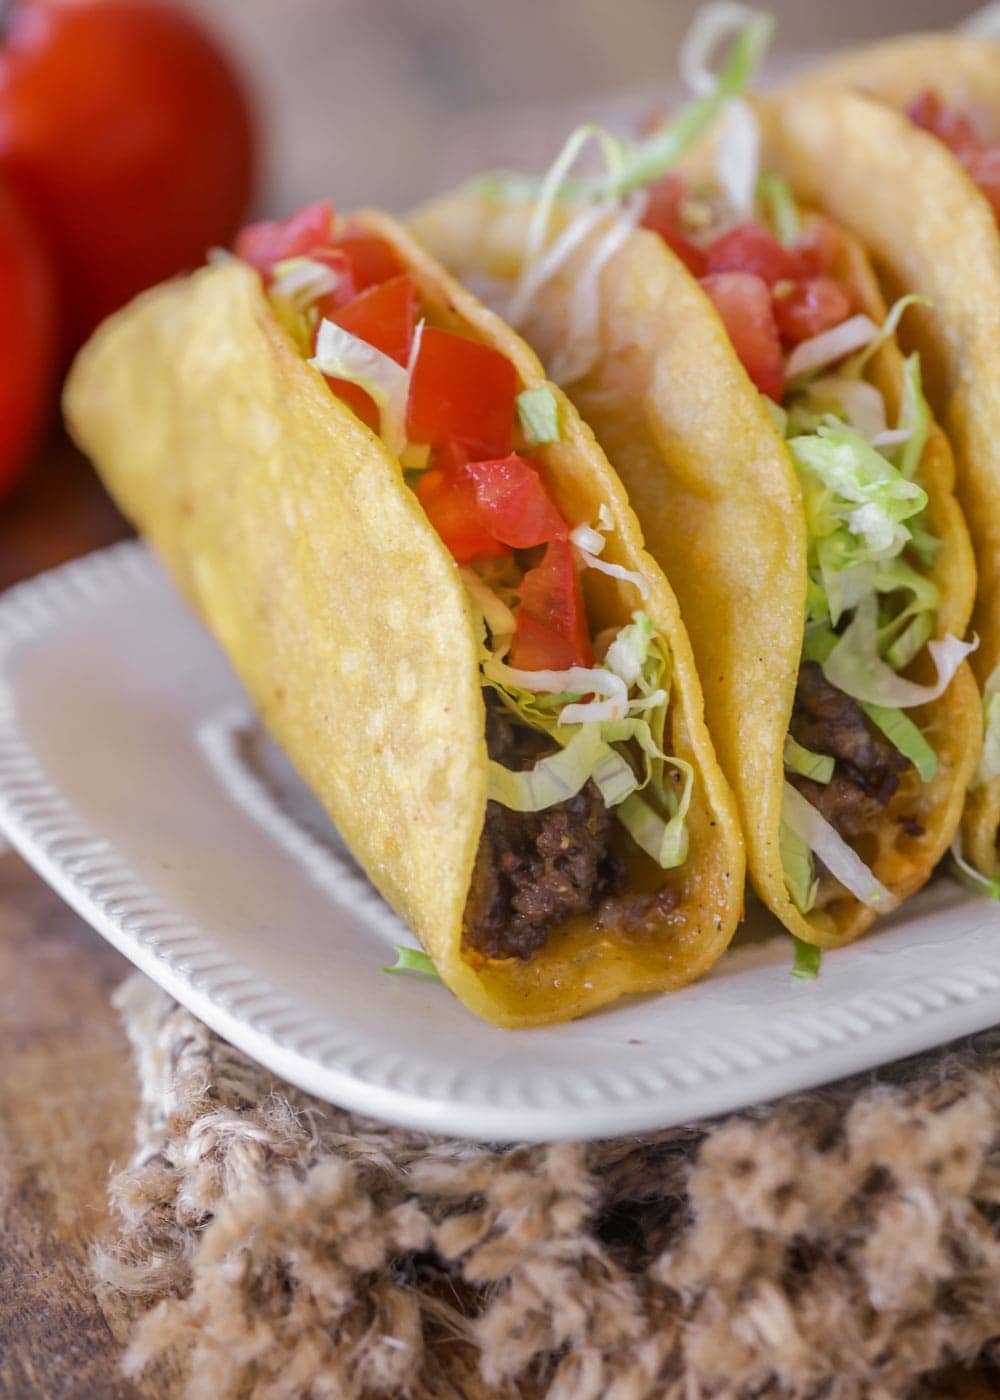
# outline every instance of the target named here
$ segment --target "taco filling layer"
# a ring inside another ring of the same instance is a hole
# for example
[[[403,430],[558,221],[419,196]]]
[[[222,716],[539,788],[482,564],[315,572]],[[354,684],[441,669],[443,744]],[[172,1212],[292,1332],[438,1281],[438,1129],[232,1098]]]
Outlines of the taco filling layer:
[[[528,960],[544,946],[551,932],[576,914],[595,914],[598,927],[634,931],[673,909],[679,897],[666,879],[651,891],[627,894],[623,847],[633,843],[666,871],[683,865],[687,851],[686,817],[693,777],[689,764],[664,752],[664,740],[671,689],[671,654],[640,607],[626,627],[594,635],[587,616],[579,572],[588,567],[631,583],[640,602],[646,587],[640,576],[601,559],[611,518],[574,522],[563,517],[532,448],[560,439],[556,397],[544,386],[519,392],[515,368],[498,350],[435,324],[391,244],[358,227],[334,224],[330,204],[310,205],[285,222],[250,226],[236,240],[236,254],[261,272],[276,317],[329,385],[399,458],[407,481],[458,566],[482,623],[481,680],[486,696],[489,798],[464,920],[463,945],[467,958]]]
[[[873,859],[872,833],[888,821],[918,837],[928,815],[922,789],[937,773],[937,755],[907,711],[938,697],[971,647],[952,638],[929,644],[937,668],[937,683],[921,686],[901,676],[933,638],[940,593],[928,573],[940,544],[925,524],[928,495],[917,479],[931,424],[916,353],[903,362],[903,399],[894,422],[880,389],[865,373],[878,345],[890,338],[910,298],[897,303],[880,329],[861,309],[850,277],[851,253],[835,226],[816,216],[804,217],[783,180],[764,174],[757,181],[752,217],[733,224],[731,204],[717,187],[691,189],[683,176],[672,172],[653,185],[640,223],[658,233],[694,273],[721,317],[736,352],[755,385],[768,398],[795,465],[806,511],[808,584],[802,658],[784,757],[787,783],[806,803],[786,791],[781,852],[789,894],[803,914],[837,895],[835,880],[870,902],[888,902],[888,892],[847,856],[833,837]]]
[[[677,480],[687,524],[713,541],[720,572],[735,580],[738,570],[718,554],[742,550],[720,498],[743,443],[720,426],[756,433],[754,450],[768,454],[773,515],[747,543],[779,578],[772,542],[788,530],[787,589],[806,588],[796,636],[798,671],[783,748],[779,854],[785,889],[800,915],[829,910],[809,928],[827,938],[865,926],[856,906],[885,910],[929,875],[963,782],[935,705],[974,646],[949,633],[966,627],[972,554],[950,491],[950,454],[924,399],[919,356],[900,359],[894,337],[899,318],[914,298],[902,298],[887,316],[864,252],[831,223],[799,208],[786,181],[759,168],[761,138],[753,111],[740,97],[768,40],[769,20],[710,6],[681,53],[681,70],[697,95],[690,105],[632,145],[592,126],[574,132],[544,178],[491,174],[414,216],[418,235],[532,341],[555,381],[566,386],[628,485],[655,554],[677,579],[709,696],[722,697],[715,742],[730,749],[728,775],[739,791],[753,733],[730,746],[726,731],[741,724],[739,704],[756,702],[741,659],[738,683],[699,600],[695,568],[712,567],[707,550],[659,524],[676,506],[667,484]],[[794,467],[806,521],[805,579],[778,489],[788,467],[765,446],[741,388],[725,406],[712,402],[712,372],[729,382],[715,358],[699,385],[696,367],[680,362],[667,343],[682,299],[690,341],[708,346],[688,296],[643,251],[641,228],[658,234],[696,279],[720,317],[732,347],[765,402]],[[945,543],[956,573],[954,596],[944,597],[934,561]],[[599,142],[605,170],[572,174],[585,144]],[[737,29],[720,73],[709,70],[708,55]],[[695,437],[717,445],[713,471],[692,448]],[[762,865],[771,867],[775,845],[764,831]],[[784,654],[757,660],[783,674]],[[763,469],[750,462],[737,494]],[[694,149],[714,126],[712,150]],[[759,821],[757,796],[744,818]],[[929,513],[928,485],[938,492]]]

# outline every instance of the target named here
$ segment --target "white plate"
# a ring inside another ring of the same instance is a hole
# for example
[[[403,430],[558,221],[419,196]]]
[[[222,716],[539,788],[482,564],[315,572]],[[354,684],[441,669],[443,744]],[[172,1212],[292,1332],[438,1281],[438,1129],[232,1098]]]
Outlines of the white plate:
[[[792,979],[790,942],[766,919],[700,983],[670,997],[633,998],[572,1024],[544,1030],[505,1032],[480,1023],[431,979],[383,975],[396,943],[412,940],[356,867],[318,806],[258,726],[226,662],[142,546],[128,543],[14,588],[0,600],[0,827],[47,881],[136,965],[230,1041],[283,1077],[326,1099],[400,1124],[494,1140],[603,1136],[646,1130],[735,1108],[879,1064],[1000,1021],[1000,909],[941,879],[861,944],[827,956],[817,982]]]

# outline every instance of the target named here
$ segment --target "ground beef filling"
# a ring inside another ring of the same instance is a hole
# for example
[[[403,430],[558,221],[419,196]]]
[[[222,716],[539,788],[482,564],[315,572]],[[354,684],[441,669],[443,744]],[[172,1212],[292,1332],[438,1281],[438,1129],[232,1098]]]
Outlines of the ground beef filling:
[[[830,783],[820,784],[791,773],[788,779],[846,840],[868,832],[899,789],[900,775],[911,765],[886,738],[870,725],[859,704],[827,681],[819,664],[805,661],[800,668],[790,730],[794,739],[812,752],[834,756],[836,763]],[[919,826],[905,816],[901,821],[912,834],[919,834]]]
[[[465,914],[465,945],[487,957],[529,959],[543,947],[551,931],[572,915],[601,911],[614,916],[614,924],[631,928],[676,906],[676,895],[668,887],[651,894],[624,894],[625,865],[610,847],[614,821],[595,785],[590,781],[575,797],[536,813],[516,813],[494,801],[489,801]],[[514,770],[525,770],[557,748],[552,739],[518,722],[487,690],[487,747],[491,758]]]

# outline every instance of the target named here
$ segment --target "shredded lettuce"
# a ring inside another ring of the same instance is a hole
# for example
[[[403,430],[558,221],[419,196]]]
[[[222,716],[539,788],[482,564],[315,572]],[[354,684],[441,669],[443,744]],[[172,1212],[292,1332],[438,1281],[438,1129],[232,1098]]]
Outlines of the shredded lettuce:
[[[891,307],[877,335],[864,349],[851,367],[858,375],[881,345],[895,336],[904,313],[910,306],[917,305],[930,306],[928,299],[918,294],[909,294],[899,298]]]
[[[920,358],[916,351],[904,359],[903,370],[903,392],[899,416],[899,426],[906,431],[905,446],[899,460],[899,470],[904,478],[912,481],[918,471],[930,429],[930,410],[922,389],[922,378]]]
[[[538,221],[529,244],[536,253],[544,244],[554,202],[581,204],[619,200],[666,174],[711,126],[732,100],[739,97],[749,86],[769,44],[774,26],[773,17],[746,7],[727,5],[728,17],[721,26],[712,5],[700,12],[690,33],[688,43],[702,49],[704,58],[717,41],[736,30],[727,58],[716,78],[703,66],[702,92],[668,123],[641,142],[628,146],[595,125],[582,126],[570,136],[547,175],[541,179],[513,172],[493,172],[476,178],[470,187],[478,193],[504,201],[536,200]],[[599,140],[607,169],[599,176],[571,177],[569,173],[588,140]],[[707,35],[704,26],[708,21],[715,32]]]
[[[648,655],[653,633],[651,619],[643,612],[636,612],[632,623],[621,629],[608,648],[604,660],[605,667],[621,677],[625,684],[631,687],[639,680]]]
[[[902,524],[927,506],[927,494],[921,486],[907,478],[856,432],[847,427],[822,424],[814,434],[792,438],[788,445],[796,465],[812,487],[807,502],[812,534],[823,539],[844,524],[852,540],[847,550],[850,564],[865,559],[894,557],[911,536]],[[815,490],[814,482],[826,490]]]
[[[868,594],[858,604],[851,620],[823,665],[824,674],[830,683],[860,702],[902,709],[923,705],[938,698],[945,690],[965,657],[978,646],[978,639],[966,644],[949,633],[942,639],[929,641],[928,648],[937,670],[937,679],[933,684],[923,685],[900,676],[879,656],[877,602],[874,594]]]
[[[407,439],[405,423],[409,378],[408,371],[383,352],[325,318],[320,324],[315,354],[309,363],[323,374],[355,383],[371,395],[380,411],[380,434],[387,448],[398,457],[405,448]]]
[[[809,845],[782,819],[779,828],[779,851],[786,887],[794,904],[803,915],[808,914],[813,907],[818,892],[819,882],[815,874],[815,867]]]
[[[794,950],[794,958],[791,976],[796,978],[812,980],[818,977],[820,970],[822,955],[822,948],[808,943],[793,934]]]
[[[859,313],[852,316],[835,326],[799,343],[789,354],[785,363],[785,373],[788,380],[793,381],[798,380],[840,360],[858,349],[876,342],[879,334],[878,328],[867,315]]]
[[[913,763],[922,781],[929,782],[935,777],[938,767],[937,755],[914,722],[899,709],[870,703],[862,703],[862,709],[869,719],[890,741],[903,756]]]
[[[758,196],[764,209],[766,218],[778,240],[787,248],[794,248],[801,238],[801,221],[797,204],[787,181],[783,177],[766,172],[759,177],[757,188]]]
[[[770,41],[774,22],[772,16],[746,7],[723,6],[733,18],[722,26],[717,17],[720,7],[708,6],[699,13],[686,41],[689,54],[699,45],[707,52],[723,34],[723,27],[729,32],[739,23],[727,58],[712,87],[687,105],[664,127],[626,152],[618,178],[607,176],[591,186],[591,198],[609,194],[621,195],[643,187],[669,171],[685,151],[704,134],[731,100],[740,96],[750,84]],[[708,26],[713,24],[716,32],[707,34]],[[699,33],[696,27],[699,23],[706,27]]]
[[[896,902],[894,897],[832,826],[787,780],[783,788],[782,821],[823,863],[833,876],[860,901],[878,910],[892,908]]]
[[[628,762],[604,741],[600,724],[585,724],[578,727],[563,747],[553,754],[536,761],[532,768],[521,771],[513,771],[494,761],[489,762],[488,797],[515,811],[532,812],[543,810],[574,797],[592,777],[600,789],[607,807],[617,805],[637,789],[638,782]]]
[[[952,861],[949,867],[949,873],[960,882],[977,893],[982,894],[996,901],[1000,901],[1000,877],[988,877],[969,863],[964,856],[962,839],[960,830],[952,842],[951,851]]]
[[[513,635],[516,625],[516,619],[513,612],[494,591],[479,576],[471,567],[460,567],[460,574],[473,602],[489,628],[494,639]]]
[[[715,175],[730,217],[742,220],[753,218],[757,192],[760,155],[760,133],[756,116],[747,102],[739,98],[731,101],[721,117],[715,145]]]
[[[688,839],[686,821],[693,785],[691,765],[665,752],[665,733],[671,683],[670,653],[645,613],[636,611],[631,622],[619,631],[609,645],[604,665],[592,669],[576,668],[563,672],[527,672],[508,667],[493,654],[484,652],[483,678],[518,719],[549,735],[560,747],[558,752],[536,762],[533,769],[516,773],[491,760],[489,768],[489,796],[514,810],[536,811],[571,797],[592,779],[632,839],[664,868],[674,868],[686,859]],[[614,717],[576,720],[580,712],[594,713],[595,703],[578,703],[586,693],[613,696],[619,713]],[[680,784],[665,771],[670,768],[680,775]]]
[[[380,970],[385,973],[412,973],[431,977],[439,979],[439,974],[431,958],[424,952],[397,944],[396,950],[397,956],[396,962],[392,965],[384,966]]]
[[[814,753],[799,744],[791,734],[786,734],[783,758],[785,768],[808,779],[824,785],[830,782],[834,772],[835,762],[833,756]]]
[[[532,446],[560,441],[560,428],[557,402],[550,388],[544,384],[523,391],[517,395],[516,403],[519,420],[527,443]]]
[[[977,787],[985,785],[1000,776],[1000,665],[991,672],[983,688],[984,743],[979,763],[972,786]]]

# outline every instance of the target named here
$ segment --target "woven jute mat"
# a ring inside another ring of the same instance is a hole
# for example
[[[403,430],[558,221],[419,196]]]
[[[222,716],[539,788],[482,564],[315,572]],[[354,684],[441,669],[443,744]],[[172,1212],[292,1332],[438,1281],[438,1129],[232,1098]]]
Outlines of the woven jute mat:
[[[117,1227],[94,1259],[103,1286],[134,1295],[137,1321],[125,1366],[135,1376],[158,1357],[181,1363],[191,1397],[549,1397],[553,1400],[642,1400],[646,1397],[897,1397],[919,1394],[921,1380],[944,1364],[1000,1356],[1000,1031],[865,1077],[718,1121],[615,1141],[500,1148],[394,1129],[312,1100],[248,1060],[137,975],[117,995],[137,1057],[143,1100],[135,1158],[110,1183]]]

